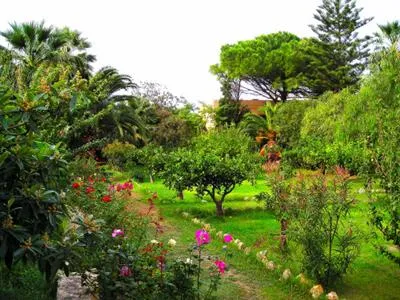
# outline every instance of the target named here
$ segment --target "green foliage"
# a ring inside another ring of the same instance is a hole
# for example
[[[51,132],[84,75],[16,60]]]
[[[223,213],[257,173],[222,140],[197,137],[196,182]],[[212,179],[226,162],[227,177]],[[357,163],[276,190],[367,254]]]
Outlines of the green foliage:
[[[300,38],[290,33],[284,32],[280,32],[271,34],[259,36],[252,40],[242,41],[232,45],[225,45],[221,47],[220,60],[220,64],[211,67],[212,71],[217,74],[223,73],[227,78],[234,79],[240,79],[248,86],[243,86],[245,91],[251,92],[273,100],[274,102],[285,101],[291,96],[302,96],[307,94],[307,90],[303,88],[303,77],[302,70],[304,62],[300,59],[303,57],[297,55]]]
[[[192,138],[200,134],[204,130],[205,126],[204,122],[200,115],[194,112],[194,107],[190,105],[185,106],[174,110],[158,109],[156,114],[158,119],[157,123],[152,127],[150,135],[152,143],[167,149],[171,149],[188,145],[191,141]]]
[[[217,215],[223,215],[223,210],[222,205],[225,198],[233,189],[236,185],[240,184],[245,180],[250,180],[254,179],[258,171],[259,166],[255,155],[252,151],[252,141],[238,129],[230,128],[211,132],[202,135],[195,139],[192,146],[187,149],[179,149],[173,152],[168,157],[164,169],[161,176],[168,187],[181,191],[185,189],[194,190],[200,195],[208,194],[215,203],[217,208]]]
[[[241,79],[232,79],[227,76],[220,70],[217,65],[211,66],[210,71],[217,76],[221,86],[222,98],[218,102],[218,106],[216,110],[215,117],[215,121],[218,126],[228,126],[233,125],[237,126],[243,118],[243,117],[249,110],[240,102],[241,86]]]
[[[90,43],[84,38],[82,38],[79,32],[70,30],[69,28],[62,28],[62,29],[45,26],[44,22],[39,23],[33,22],[27,23],[14,23],[10,25],[11,29],[0,33],[4,37],[11,47],[10,51],[13,57],[21,67],[19,75],[23,83],[29,84],[33,74],[41,64],[45,64],[60,63],[71,66],[75,72],[79,72],[87,78],[91,69],[90,63],[95,62],[95,57],[85,51],[90,47]]]
[[[377,45],[378,50],[387,49],[391,48],[392,46],[397,47],[399,46],[400,36],[400,22],[398,21],[393,21],[383,25],[378,25],[380,32],[375,33],[375,42]]]
[[[111,165],[120,169],[125,169],[128,162],[131,158],[133,154],[133,152],[137,151],[137,148],[133,145],[126,142],[124,143],[118,141],[114,141],[114,142],[105,146],[102,150],[102,152],[108,160],[108,161]]]
[[[327,287],[331,286],[345,274],[351,264],[358,255],[360,242],[355,230],[350,223],[344,221],[349,220],[350,211],[354,205],[354,200],[349,193],[348,183],[347,179],[349,175],[344,169],[338,168],[335,177],[330,181],[324,176],[318,175],[314,178],[306,179],[302,178],[293,186],[292,193],[294,197],[293,201],[297,200],[298,206],[294,213],[295,217],[291,229],[290,233],[302,246],[304,250],[303,267],[307,273]]]
[[[277,141],[280,146],[286,149],[290,149],[295,147],[299,143],[300,139],[300,134],[302,122],[304,116],[307,110],[314,106],[317,102],[310,100],[292,100],[281,106],[279,108],[275,113],[272,118],[272,122],[276,128],[279,134],[278,133]]]
[[[345,274],[350,265],[358,255],[360,241],[350,223],[344,221],[349,219],[351,209],[354,205],[354,200],[349,193],[348,180],[349,175],[345,169],[337,168],[337,172],[333,180],[321,174],[306,177],[300,173],[293,181],[288,181],[279,173],[270,178],[272,192],[261,197],[266,201],[267,208],[272,209],[281,224],[281,248],[286,250],[287,235],[290,241],[296,241],[302,248],[302,265],[307,274],[325,286],[331,286]]]
[[[372,18],[361,19],[360,15],[361,9],[356,7],[356,0],[323,0],[321,4],[314,15],[318,24],[309,26],[316,34],[319,40],[310,40],[307,47],[303,47],[303,52],[307,53],[309,60],[308,68],[310,72],[307,72],[308,82],[312,90],[317,94],[321,94],[326,91],[339,91],[358,82],[363,71],[366,67],[366,61],[368,54],[369,37],[358,38],[358,30],[372,20]]]
[[[66,185],[66,169],[67,163],[63,158],[63,149],[58,145],[51,145],[40,140],[37,134],[33,129],[37,128],[40,119],[46,116],[46,110],[39,106],[27,108],[26,101],[2,85],[0,91],[0,171],[0,258],[10,269],[17,260],[29,260],[50,266],[45,270],[48,280],[56,274],[50,268],[54,269],[54,262],[49,261],[48,257],[53,250],[43,247],[46,243],[43,236],[50,235],[57,227],[63,214],[59,191]]]
[[[248,135],[252,137],[261,136],[265,136],[269,132],[278,130],[274,122],[276,119],[274,117],[277,112],[283,106],[278,103],[276,104],[271,103],[267,103],[260,109],[261,115],[255,114],[250,112],[245,115],[243,121],[240,126]]]
[[[376,68],[373,75],[366,84],[364,96],[374,96],[378,101],[369,104],[370,112],[373,113],[376,119],[376,129],[370,133],[370,142],[369,146],[372,154],[372,159],[375,170],[374,175],[386,193],[372,196],[371,202],[372,222],[382,234],[385,240],[392,244],[396,247],[400,247],[400,188],[399,184],[400,160],[399,147],[400,139],[398,118],[400,111],[399,107],[400,99],[400,87],[398,75],[400,68],[400,59],[398,51],[393,48]],[[381,251],[400,265],[400,261],[399,256],[387,250],[387,245],[379,245]]]
[[[47,285],[45,279],[36,266],[31,264],[23,264],[21,263],[16,265],[12,270],[9,270],[3,266],[0,266],[0,298],[6,300],[10,299],[21,300],[25,300],[38,299],[49,300],[54,298],[47,295],[48,286]]]

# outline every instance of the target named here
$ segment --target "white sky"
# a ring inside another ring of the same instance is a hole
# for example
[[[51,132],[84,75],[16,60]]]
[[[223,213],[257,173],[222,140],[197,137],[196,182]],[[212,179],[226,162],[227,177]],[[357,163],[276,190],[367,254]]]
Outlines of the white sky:
[[[7,30],[10,22],[40,21],[45,19],[46,24],[60,27],[67,26],[82,33],[92,44],[91,53],[97,56],[96,68],[108,65],[115,67],[121,72],[133,76],[135,81],[154,81],[164,85],[177,96],[183,96],[192,102],[209,102],[220,97],[219,85],[215,77],[209,73],[209,65],[218,63],[220,47],[224,44],[246,39],[251,39],[259,35],[282,31],[289,31],[301,37],[313,36],[308,25],[314,22],[313,15],[323,0],[203,0],[199,1],[183,0],[105,0],[7,0],[2,3],[0,10],[0,31]],[[357,0],[357,6],[365,8],[360,16],[376,18],[363,29],[364,34],[377,31],[376,25],[399,19],[400,0]]]

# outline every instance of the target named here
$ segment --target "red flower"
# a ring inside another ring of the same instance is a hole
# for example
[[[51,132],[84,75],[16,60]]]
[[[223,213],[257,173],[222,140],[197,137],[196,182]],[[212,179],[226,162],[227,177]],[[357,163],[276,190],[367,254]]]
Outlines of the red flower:
[[[125,265],[121,267],[120,270],[120,276],[125,277],[130,277],[132,274],[132,270],[126,265]]]
[[[89,176],[88,179],[89,183],[92,184],[94,183],[94,180],[92,176]]]
[[[110,202],[111,200],[111,196],[109,195],[105,195],[102,197],[102,201],[106,203]]]
[[[131,190],[133,189],[133,185],[132,182],[128,181],[126,182],[122,185],[123,190],[124,189]]]
[[[74,189],[78,189],[80,186],[81,185],[77,182],[73,182],[75,183],[72,183],[72,188]]]
[[[86,193],[88,194],[93,192],[96,190],[91,186],[90,186],[86,188]]]
[[[121,191],[123,188],[124,187],[120,184],[117,184],[116,188],[117,192]]]
[[[106,178],[104,176],[101,180],[102,182],[106,182]]]

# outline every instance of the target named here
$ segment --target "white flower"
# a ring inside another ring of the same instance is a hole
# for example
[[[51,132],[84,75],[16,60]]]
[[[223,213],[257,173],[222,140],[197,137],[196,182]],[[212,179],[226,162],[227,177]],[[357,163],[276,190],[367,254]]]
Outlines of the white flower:
[[[217,238],[218,237],[222,239],[223,237],[223,233],[224,232],[221,231],[217,232],[216,236],[217,234]]]
[[[248,255],[250,254],[251,250],[251,248],[250,247],[246,247],[244,250],[245,254]]]
[[[243,246],[244,248],[244,243],[243,242],[239,242],[237,245],[238,249],[241,250],[242,250]]]
[[[269,270],[274,270],[275,269],[275,265],[273,261],[268,261],[266,264],[266,268]]]
[[[256,255],[257,259],[261,260],[263,262],[267,259],[266,254],[267,254],[267,250],[261,250],[263,251],[259,251]]]
[[[234,242],[237,246],[241,241],[239,239],[235,239]]]
[[[187,258],[185,262],[187,264],[193,264],[193,260],[189,258]]]
[[[156,240],[154,239],[149,242],[152,244],[156,244],[160,243]]]
[[[330,300],[339,300],[339,298],[336,292],[332,291],[326,295],[327,299]]]
[[[365,189],[364,188],[360,188],[358,191],[359,194],[361,194],[365,193]]]
[[[173,247],[176,245],[176,240],[172,239],[171,238],[168,242],[168,246],[169,244],[172,248]]]
[[[287,280],[292,276],[292,274],[290,270],[291,269],[285,269],[282,275],[282,279]]]
[[[322,285],[317,285],[313,286],[310,290],[310,292],[313,298],[316,299],[320,297],[323,293],[324,291]]]
[[[207,223],[208,224],[203,224],[203,229],[207,231],[209,231],[211,229],[211,225]]]
[[[193,217],[192,222],[196,224],[200,224],[200,220],[196,218],[194,218]]]
[[[185,212],[182,213],[183,217],[187,218],[188,216],[189,218],[189,213]]]

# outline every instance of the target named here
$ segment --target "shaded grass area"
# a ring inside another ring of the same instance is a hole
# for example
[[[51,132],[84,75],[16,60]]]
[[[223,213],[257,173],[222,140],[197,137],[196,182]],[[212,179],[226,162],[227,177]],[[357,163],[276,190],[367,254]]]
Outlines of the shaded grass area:
[[[233,256],[227,260],[235,273],[241,274],[240,279],[234,277],[225,277],[218,296],[222,299],[245,299],[249,297],[248,292],[243,291],[243,286],[247,286],[249,290],[255,290],[252,294],[252,298],[287,299],[300,299],[309,298],[308,293],[309,285],[302,286],[294,278],[288,282],[281,282],[280,275],[285,268],[290,268],[295,276],[302,270],[298,258],[301,250],[293,242],[289,243],[290,250],[288,254],[282,255],[278,248],[279,225],[272,213],[264,210],[264,204],[255,200],[254,195],[267,190],[265,180],[258,180],[255,185],[245,183],[238,187],[228,196],[224,205],[226,215],[223,219],[215,217],[215,205],[208,197],[200,198],[192,192],[185,192],[185,200],[177,200],[175,192],[168,189],[160,182],[152,183],[137,183],[135,190],[145,197],[156,191],[159,197],[156,204],[164,217],[175,229],[171,234],[176,236],[180,244],[187,245],[193,242],[195,230],[201,227],[182,217],[182,212],[189,212],[193,217],[197,217],[210,224],[218,231],[231,234],[243,241],[245,245],[251,247],[251,254],[247,256],[232,245]],[[358,202],[351,216],[354,230],[362,234],[362,241],[359,258],[355,262],[351,270],[334,289],[341,299],[400,299],[400,271],[399,267],[379,253],[373,245],[379,240],[373,233],[373,229],[367,224],[369,210],[366,193],[359,194],[358,190],[364,186],[360,180],[354,180],[351,185]],[[278,270],[270,271],[254,257],[257,251],[268,249],[268,257],[280,266]],[[210,253],[217,255],[223,253],[220,244],[216,243],[208,245]]]
[[[39,271],[35,265],[18,263],[10,272],[4,265],[0,265],[0,299],[5,300],[50,300],[56,298],[49,295],[48,285],[47,285],[43,275]]]

